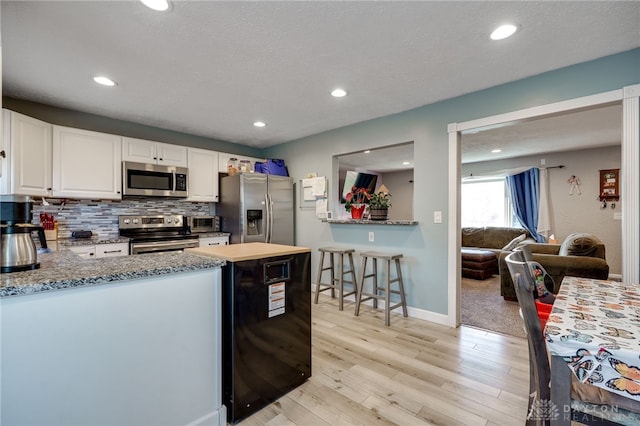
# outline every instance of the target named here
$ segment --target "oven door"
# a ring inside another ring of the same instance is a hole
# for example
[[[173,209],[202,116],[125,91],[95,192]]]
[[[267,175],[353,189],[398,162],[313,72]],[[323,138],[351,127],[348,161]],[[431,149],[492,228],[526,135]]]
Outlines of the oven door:
[[[187,239],[171,240],[148,242],[130,242],[130,251],[132,255],[139,254],[172,251],[181,251],[187,248],[191,248],[198,247],[200,241],[197,238],[193,239]]]

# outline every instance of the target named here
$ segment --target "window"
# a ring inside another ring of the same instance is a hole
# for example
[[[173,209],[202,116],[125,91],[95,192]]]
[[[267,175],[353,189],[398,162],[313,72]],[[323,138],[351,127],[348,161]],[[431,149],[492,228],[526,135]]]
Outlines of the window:
[[[480,181],[464,182],[461,187],[461,227],[507,226],[519,226],[517,220],[513,223],[510,205],[507,193],[505,180],[502,178],[494,180],[484,180]]]

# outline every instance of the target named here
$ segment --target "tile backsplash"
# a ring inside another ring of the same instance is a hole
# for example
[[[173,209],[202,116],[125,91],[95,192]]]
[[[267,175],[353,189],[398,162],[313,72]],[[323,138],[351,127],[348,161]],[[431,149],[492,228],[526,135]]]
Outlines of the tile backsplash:
[[[121,201],[113,200],[67,200],[65,204],[60,204],[61,200],[47,200],[53,205],[45,206],[34,199],[33,214],[33,223],[39,223],[39,214],[43,212],[53,214],[58,223],[58,238],[70,238],[73,230],[90,230],[95,235],[106,238],[118,236],[118,215],[140,215],[181,214],[186,216],[193,215],[208,215],[214,213],[214,203],[198,203],[172,199],[139,197],[141,198],[129,198]]]

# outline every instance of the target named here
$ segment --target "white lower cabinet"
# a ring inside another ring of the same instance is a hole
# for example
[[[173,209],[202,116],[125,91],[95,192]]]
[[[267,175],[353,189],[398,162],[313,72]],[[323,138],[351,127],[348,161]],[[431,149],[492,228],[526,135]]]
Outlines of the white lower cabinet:
[[[85,245],[77,246],[70,246],[69,249],[80,257],[85,259],[98,258],[112,257],[125,256],[129,255],[129,243],[110,243],[108,244]]]
[[[228,245],[229,243],[229,237],[227,236],[224,236],[220,237],[209,237],[199,238],[199,247],[204,247],[222,245]]]
[[[129,243],[113,243],[111,244],[99,244],[95,246],[96,258],[112,257],[125,256],[129,255]]]
[[[80,257],[84,259],[88,259],[95,258],[96,254],[95,245],[84,245],[80,246],[72,246],[68,249],[75,253]]]
[[[122,173],[121,169],[122,147],[120,136],[66,127],[53,125],[53,197],[60,197],[100,199],[122,199],[121,191]]]

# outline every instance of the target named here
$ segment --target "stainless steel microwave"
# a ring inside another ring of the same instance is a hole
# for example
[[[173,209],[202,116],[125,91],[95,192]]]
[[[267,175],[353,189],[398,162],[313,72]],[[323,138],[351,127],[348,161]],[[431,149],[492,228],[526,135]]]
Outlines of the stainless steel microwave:
[[[123,176],[123,195],[128,196],[147,196],[170,197],[188,197],[188,169],[183,167],[170,166],[140,163],[124,161],[122,170]]]
[[[192,233],[203,233],[220,232],[220,216],[190,216],[186,218],[188,226]]]

